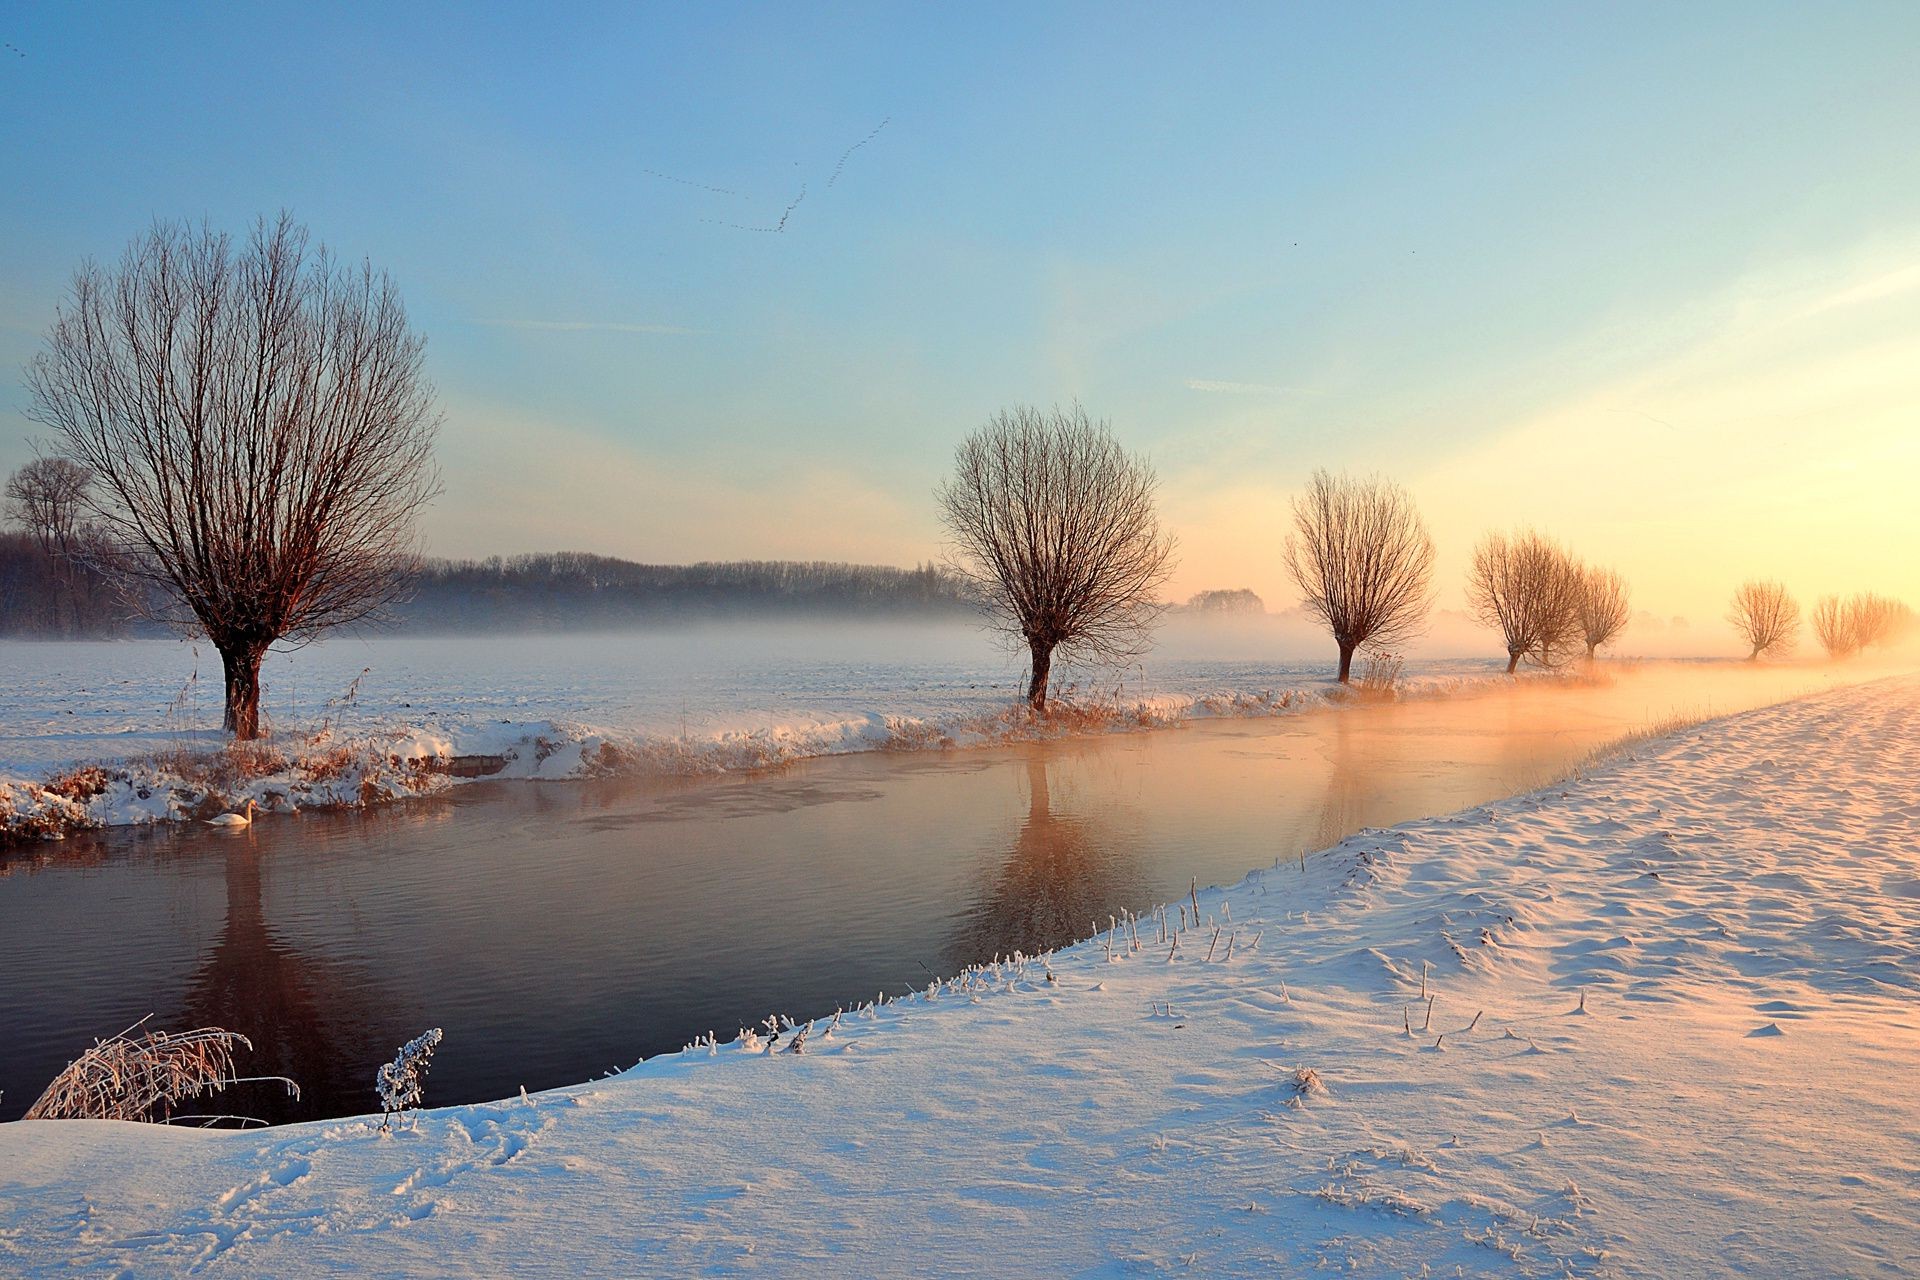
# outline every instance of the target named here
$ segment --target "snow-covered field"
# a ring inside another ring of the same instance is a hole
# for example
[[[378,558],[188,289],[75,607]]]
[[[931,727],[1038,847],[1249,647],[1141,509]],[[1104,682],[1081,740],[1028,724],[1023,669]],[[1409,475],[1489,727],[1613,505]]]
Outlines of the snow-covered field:
[[[416,725],[472,735],[502,723],[585,722],[626,735],[707,743],[759,737],[808,755],[875,744],[889,718],[948,724],[995,712],[1019,696],[1025,660],[965,623],[722,625],[603,634],[340,638],[268,657],[263,708],[273,729],[295,735],[326,721],[347,734]],[[92,643],[0,641],[0,772],[21,773],[217,740],[221,695],[219,659],[205,647],[176,639]],[[1188,625],[1165,628],[1156,654],[1123,674],[1066,674],[1064,693],[1178,705],[1214,696],[1249,696],[1327,682],[1331,660],[1289,630]],[[1490,659],[1421,662],[1411,669],[1430,679],[1486,674]]]
[[[458,757],[491,757],[493,776],[567,778],[606,768],[695,772],[758,767],[807,756],[903,747],[976,744],[1046,730],[1008,712],[1018,702],[1023,663],[976,628],[958,623],[720,626],[596,635],[344,638],[268,657],[263,704],[281,766],[215,782],[188,776],[168,761],[220,746],[220,664],[206,647],[170,640],[88,643],[0,643],[0,830],[127,824],[199,816],[252,799],[270,811],[360,803],[444,786],[445,775],[415,767]],[[1066,673],[1057,686],[1061,698],[1107,709],[1116,725],[1165,724],[1196,716],[1281,714],[1321,704],[1334,693],[1330,662],[1276,658],[1319,643],[1284,623],[1168,626],[1152,660],[1120,673]],[[1403,695],[1442,692],[1488,681],[1498,664],[1478,659],[1413,663],[1399,682]],[[45,792],[37,785],[78,764],[113,767],[94,787]]]
[[[1370,1275],[1862,1276],[1911,1274],[1920,1263],[1920,1096],[1913,1088],[1920,989],[1920,807],[1911,778],[1920,743],[1920,678],[1843,689],[1689,730],[1559,788],[1383,832],[1198,895],[1202,924],[1165,943],[1153,918],[1125,938],[962,976],[911,999],[813,1026],[798,1054],[755,1037],[652,1060],[620,1076],[500,1103],[425,1113],[416,1128],[383,1137],[360,1120],[227,1134],[81,1121],[0,1127],[0,1271],[16,1274],[349,1274],[1277,1275],[1324,1269]]]

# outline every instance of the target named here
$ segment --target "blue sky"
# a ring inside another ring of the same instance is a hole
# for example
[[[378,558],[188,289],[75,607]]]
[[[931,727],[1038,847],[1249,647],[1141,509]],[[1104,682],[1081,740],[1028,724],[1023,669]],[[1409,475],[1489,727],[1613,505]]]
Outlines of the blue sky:
[[[1314,465],[1388,470],[1415,486],[1450,549],[1485,524],[1534,519],[1662,575],[1646,528],[1546,491],[1582,474],[1513,468],[1484,499],[1440,479],[1511,449],[1636,448],[1648,420],[1789,366],[1871,349],[1897,360],[1920,330],[1908,268],[1920,226],[1916,5],[1353,6],[575,7],[472,13],[460,7],[15,5],[0,22],[0,76],[0,370],[24,365],[79,260],[113,255],[156,214],[240,229],[257,214],[289,207],[333,248],[389,270],[407,297],[443,397],[446,492],[425,525],[433,549],[454,555],[574,547],[657,560],[773,554],[913,562],[938,548],[930,495],[959,437],[1003,403],[1079,398],[1160,466],[1190,588],[1240,584],[1283,595],[1273,547],[1288,490]],[[1672,493],[1697,495],[1709,450],[1751,438],[1746,407],[1702,425]],[[0,468],[18,464],[31,431],[18,375],[0,377]],[[1799,430],[1846,448],[1859,374]],[[1902,383],[1883,389],[1860,455],[1897,450]],[[1794,483],[1799,455],[1777,440],[1748,500]],[[1780,319],[1852,290],[1866,300],[1779,339]],[[1658,435],[1628,473],[1674,472]],[[1678,607],[1707,580],[1658,586]],[[1711,537],[1708,519],[1669,535]]]

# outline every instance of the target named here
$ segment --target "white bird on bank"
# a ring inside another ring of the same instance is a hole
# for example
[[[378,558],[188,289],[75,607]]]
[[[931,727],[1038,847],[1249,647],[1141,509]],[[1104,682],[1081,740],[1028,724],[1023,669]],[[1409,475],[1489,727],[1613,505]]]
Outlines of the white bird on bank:
[[[233,828],[250,826],[255,808],[255,802],[250,798],[246,803],[245,812],[232,812],[222,813],[205,821],[210,825]]]

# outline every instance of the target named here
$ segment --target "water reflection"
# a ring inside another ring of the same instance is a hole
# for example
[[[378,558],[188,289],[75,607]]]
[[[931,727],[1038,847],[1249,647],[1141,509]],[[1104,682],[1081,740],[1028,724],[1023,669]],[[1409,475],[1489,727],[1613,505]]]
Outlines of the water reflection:
[[[295,1102],[281,1084],[243,1083],[215,1096],[184,1104],[182,1110],[212,1110],[274,1122],[368,1108],[375,1065],[386,1056],[368,1031],[375,1021],[376,1001],[366,976],[335,960],[301,953],[268,927],[264,903],[261,847],[251,833],[231,837],[224,858],[226,911],[223,929],[193,974],[178,1017],[157,1024],[167,1028],[215,1026],[237,1031],[249,1038],[254,1052],[240,1055],[235,1067],[246,1075],[284,1075],[300,1085],[303,1097]]]
[[[1062,781],[1070,766],[1066,761],[1036,752],[1028,756],[1025,768],[1026,813],[1011,847],[974,905],[960,921],[944,952],[947,971],[1017,950],[1034,955],[1088,935],[1091,925],[1129,904],[1138,905],[1147,895],[1147,879],[1142,873],[1137,845],[1125,836],[1112,811],[1100,812]],[[1108,804],[1113,804],[1112,789],[1102,787]]]

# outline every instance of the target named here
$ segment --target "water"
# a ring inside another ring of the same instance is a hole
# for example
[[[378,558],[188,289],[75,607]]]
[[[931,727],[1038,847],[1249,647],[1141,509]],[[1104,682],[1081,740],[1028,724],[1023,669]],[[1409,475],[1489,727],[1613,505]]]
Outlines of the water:
[[[1058,947],[1122,908],[1137,909],[1330,844],[1350,833],[1470,806],[1550,782],[1601,745],[1662,719],[1749,707],[1831,683],[1812,669],[1648,665],[1604,687],[1502,692],[1002,749],[835,757],[720,780],[470,785],[444,797],[369,812],[268,819],[239,834],[200,827],[111,832],[0,856],[0,1118],[15,1118],[77,1051],[151,1012],[158,1027],[225,1026],[254,1039],[245,1070],[295,1077],[302,1099],[244,1086],[205,1108],[279,1121],[368,1111],[375,1067],[426,1026],[446,1028],[427,1094],[440,1105],[577,1082],[716,1030],[724,1040],[776,1010],[805,1020],[1004,952]]]

